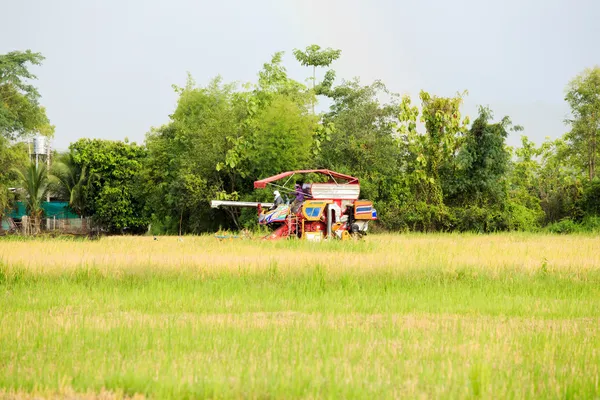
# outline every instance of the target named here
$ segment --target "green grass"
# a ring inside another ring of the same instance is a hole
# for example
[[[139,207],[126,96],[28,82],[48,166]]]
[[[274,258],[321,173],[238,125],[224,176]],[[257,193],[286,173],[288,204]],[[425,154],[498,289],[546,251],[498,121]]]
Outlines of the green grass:
[[[475,268],[384,268],[358,273],[323,265],[302,265],[292,271],[272,262],[263,269],[224,270],[181,266],[181,271],[153,269],[110,270],[87,266],[52,274],[6,265],[0,268],[0,388],[19,395],[63,393],[67,389],[78,393],[107,391],[124,395],[140,394],[154,398],[594,398],[600,397],[600,272],[596,269],[556,271],[542,264],[534,272],[507,267],[488,272]],[[357,257],[355,244],[347,252],[336,244],[321,250],[340,252],[340,257]],[[360,251],[370,254],[368,245]]]

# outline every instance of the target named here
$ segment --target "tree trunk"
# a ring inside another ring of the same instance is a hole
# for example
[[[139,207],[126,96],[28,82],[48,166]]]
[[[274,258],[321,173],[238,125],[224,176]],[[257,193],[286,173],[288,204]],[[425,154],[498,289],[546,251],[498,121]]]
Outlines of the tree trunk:
[[[315,100],[316,94],[315,90],[316,84],[316,68],[317,67],[313,66],[313,90],[312,107],[312,111],[314,116],[315,114]]]
[[[592,147],[591,151],[590,170],[590,180],[592,180],[595,176],[595,171],[597,152],[597,134],[595,129],[594,128],[592,139],[591,147]]]
[[[41,216],[39,215],[35,215],[33,219],[33,225],[34,223],[33,230],[33,234],[36,235],[40,233],[41,231]]]
[[[182,232],[182,225],[183,209],[180,213],[179,230],[179,235],[181,238]]]

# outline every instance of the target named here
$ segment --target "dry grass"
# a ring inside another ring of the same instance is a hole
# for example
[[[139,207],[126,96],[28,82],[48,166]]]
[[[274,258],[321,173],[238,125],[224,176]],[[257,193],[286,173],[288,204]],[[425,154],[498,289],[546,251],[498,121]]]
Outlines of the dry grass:
[[[467,267],[487,272],[501,272],[507,268],[525,271],[537,271],[544,262],[551,270],[584,272],[600,270],[600,236],[567,236],[520,234],[492,235],[380,235],[368,237],[363,243],[332,243],[318,244],[291,242],[269,242],[241,240],[219,241],[210,236],[196,237],[160,237],[158,241],[150,237],[110,237],[97,241],[46,241],[40,242],[20,241],[0,242],[0,258],[5,264],[22,266],[31,271],[46,273],[59,273],[75,270],[84,266],[94,266],[107,272],[130,271],[140,268],[147,270],[178,271],[182,269],[197,269],[235,271],[242,267],[250,272],[264,270],[274,263],[289,271],[309,265],[323,265],[330,273],[384,269],[404,270],[436,267],[450,270]]]

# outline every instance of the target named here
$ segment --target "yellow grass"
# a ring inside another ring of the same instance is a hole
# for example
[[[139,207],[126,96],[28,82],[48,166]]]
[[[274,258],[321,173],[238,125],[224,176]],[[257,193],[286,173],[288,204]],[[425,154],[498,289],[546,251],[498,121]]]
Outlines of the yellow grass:
[[[285,270],[291,271],[311,265],[324,265],[328,272],[367,271],[392,268],[398,270],[427,268],[433,266],[450,270],[467,267],[488,272],[499,271],[509,268],[525,271],[537,271],[544,262],[550,270],[583,272],[600,270],[600,236],[566,236],[515,234],[493,235],[383,235],[371,236],[359,243],[311,243],[269,242],[245,240],[218,241],[213,236],[191,237],[159,237],[157,241],[150,237],[110,237],[95,241],[48,241],[36,242],[0,241],[0,258],[6,265],[17,265],[33,272],[52,273],[68,272],[84,266],[93,266],[107,272],[116,273],[120,271],[143,269],[173,271],[184,269],[237,271],[241,266],[246,270],[263,270],[274,263]]]

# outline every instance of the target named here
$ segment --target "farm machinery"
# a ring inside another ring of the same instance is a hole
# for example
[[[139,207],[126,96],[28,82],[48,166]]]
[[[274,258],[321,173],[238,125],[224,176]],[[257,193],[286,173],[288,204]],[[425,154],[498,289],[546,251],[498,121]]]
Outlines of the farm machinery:
[[[267,240],[275,240],[283,238],[297,238],[312,241],[320,241],[324,239],[338,239],[343,240],[361,238],[367,233],[369,221],[377,220],[377,213],[371,201],[359,199],[360,187],[358,178],[325,169],[305,170],[289,171],[254,182],[254,189],[263,189],[270,185],[277,190],[273,193],[278,195],[280,190],[295,197],[292,202],[280,200],[273,203],[222,201],[215,200],[211,202],[211,207],[256,207],[258,214],[258,224],[272,227],[273,231],[263,238]],[[287,186],[294,175],[316,174],[321,177],[318,182],[308,183],[301,181],[296,181],[295,188],[291,189]],[[285,179],[284,183],[278,185],[278,182]]]

